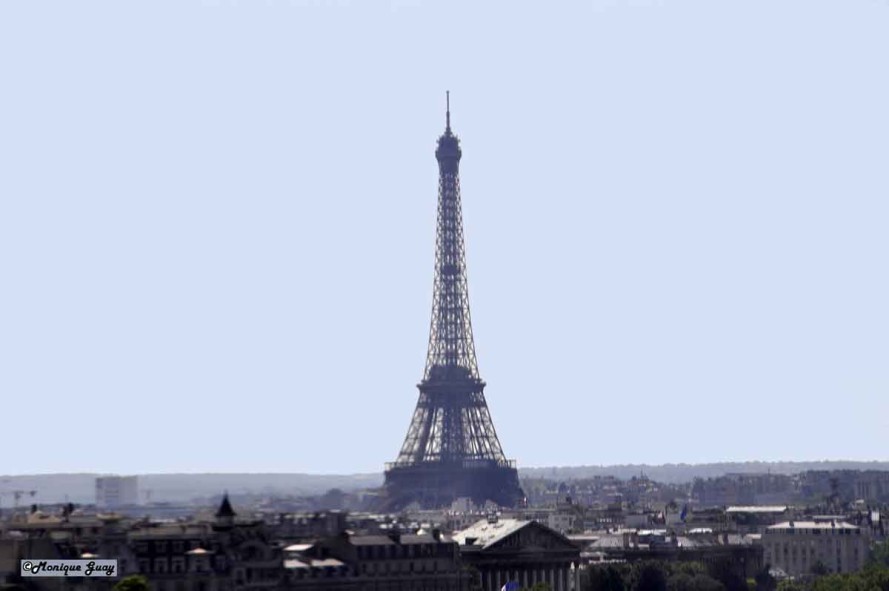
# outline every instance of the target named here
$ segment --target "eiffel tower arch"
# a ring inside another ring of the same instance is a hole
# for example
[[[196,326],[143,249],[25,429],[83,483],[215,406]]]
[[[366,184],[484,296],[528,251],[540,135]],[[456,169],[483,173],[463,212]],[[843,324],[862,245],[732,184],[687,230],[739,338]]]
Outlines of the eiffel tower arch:
[[[451,131],[448,99],[445,133],[439,138],[435,154],[439,167],[438,204],[432,313],[427,357],[423,378],[419,385],[419,399],[403,444],[396,460],[385,467],[384,504],[386,508],[397,509],[417,501],[424,508],[443,507],[460,497],[467,497],[479,504],[492,501],[502,506],[514,506],[523,500],[515,463],[504,456],[484,395],[485,384],[479,374],[472,329],[468,293],[459,174],[459,164],[462,154],[459,139]]]

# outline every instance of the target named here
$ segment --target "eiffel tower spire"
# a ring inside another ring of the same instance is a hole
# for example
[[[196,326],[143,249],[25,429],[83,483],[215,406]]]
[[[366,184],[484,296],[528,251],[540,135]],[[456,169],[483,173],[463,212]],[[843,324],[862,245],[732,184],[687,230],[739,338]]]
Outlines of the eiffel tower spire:
[[[438,202],[432,313],[427,358],[416,409],[397,460],[388,466],[386,489],[391,505],[397,505],[415,501],[428,506],[442,506],[459,497],[470,497],[479,502],[492,500],[502,505],[513,505],[522,497],[514,464],[506,459],[496,433],[484,395],[485,384],[479,375],[470,315],[459,174],[459,164],[462,154],[459,138],[451,131],[448,92],[445,133],[439,138],[435,154],[439,167]]]
[[[441,373],[465,372],[474,379],[478,380],[479,376],[470,316],[459,176],[459,162],[462,155],[459,140],[450,129],[449,95],[446,132],[439,138],[435,154],[439,165],[439,184],[432,315],[427,359],[424,375],[424,382],[443,377]]]

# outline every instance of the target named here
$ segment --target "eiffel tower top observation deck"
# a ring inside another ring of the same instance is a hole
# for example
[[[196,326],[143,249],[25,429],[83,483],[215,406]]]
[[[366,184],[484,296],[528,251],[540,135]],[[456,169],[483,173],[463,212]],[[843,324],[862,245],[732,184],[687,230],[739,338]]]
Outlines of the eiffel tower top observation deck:
[[[433,302],[427,358],[422,381],[418,386],[420,395],[408,432],[396,461],[387,466],[387,489],[406,488],[398,484],[406,478],[412,481],[411,492],[402,489],[400,496],[434,498],[431,505],[455,495],[495,501],[505,505],[513,505],[521,496],[514,464],[506,459],[496,433],[483,393],[485,385],[479,374],[471,323],[462,218],[459,165],[462,154],[459,140],[450,128],[449,95],[445,131],[439,138],[435,155],[439,165],[439,180]],[[467,480],[466,490],[432,491],[430,481],[441,483],[454,478]],[[405,477],[411,467],[420,469],[428,475],[422,478],[417,471]],[[493,477],[483,470],[506,470],[504,474]],[[477,470],[472,473],[459,472],[468,469]]]

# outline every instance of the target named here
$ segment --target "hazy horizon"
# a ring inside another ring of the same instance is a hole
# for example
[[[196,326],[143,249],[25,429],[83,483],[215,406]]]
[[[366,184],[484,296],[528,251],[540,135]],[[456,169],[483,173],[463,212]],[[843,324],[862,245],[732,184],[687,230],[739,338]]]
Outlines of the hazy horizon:
[[[646,468],[662,468],[681,467],[700,468],[725,465],[735,466],[762,465],[811,464],[888,464],[889,460],[858,460],[836,459],[822,459],[818,460],[779,460],[719,461],[700,463],[671,462],[659,464],[633,463],[619,464],[554,465],[536,466],[518,465],[518,471],[555,470],[609,469]],[[88,475],[129,476],[178,476],[201,475],[209,476],[248,475],[280,475],[289,476],[332,477],[367,476],[382,475],[384,471],[382,467],[378,470],[363,472],[308,472],[286,471],[207,471],[149,472],[140,473],[132,472],[83,471],[61,472],[42,472],[7,474],[0,474],[0,479],[5,478]]]
[[[837,457],[861,461],[889,460],[889,282],[884,275],[889,186],[889,84],[884,73],[889,47],[889,4],[869,0],[825,1],[592,0],[582,3],[332,2],[211,0],[71,3],[0,3],[0,167],[0,394],[19,417],[4,423],[5,442],[22,451],[5,454],[0,472],[370,474],[394,459],[406,434],[424,364],[431,304],[437,175],[433,144],[444,128],[444,92],[450,89],[453,130],[462,140],[461,179],[472,319],[486,398],[505,453],[524,467],[728,462]]]

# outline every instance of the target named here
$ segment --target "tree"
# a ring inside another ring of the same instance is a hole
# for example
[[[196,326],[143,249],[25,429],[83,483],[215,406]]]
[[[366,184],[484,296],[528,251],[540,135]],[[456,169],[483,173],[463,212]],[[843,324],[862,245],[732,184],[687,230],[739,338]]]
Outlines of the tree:
[[[889,542],[883,542],[881,543],[877,542],[872,547],[868,558],[867,567],[889,567]]]
[[[625,591],[627,586],[625,582],[623,573],[614,565],[608,565],[603,567],[590,566],[587,570],[587,584],[584,588],[590,591]]]
[[[862,588],[860,578],[856,575],[830,574],[831,575],[822,576],[812,582],[811,591],[866,591]]]
[[[143,575],[131,575],[122,579],[113,586],[113,591],[150,591],[148,580]]]
[[[830,574],[830,570],[821,560],[817,560],[811,569],[811,573],[816,576],[822,576]]]
[[[322,509],[331,510],[340,510],[344,508],[346,500],[346,493],[340,489],[334,488],[329,490],[319,497],[318,504]]]
[[[703,564],[699,562],[672,562],[667,563],[668,571],[668,576],[673,576],[681,574],[685,574],[694,577],[698,575],[708,574]]]
[[[806,591],[805,587],[797,581],[790,579],[786,579],[779,582],[777,587],[777,591]]]
[[[664,569],[660,564],[650,562],[643,564],[639,571],[639,576],[636,585],[635,591],[667,591],[667,578]]]
[[[770,574],[768,565],[754,577],[756,591],[777,591],[777,580]]]
[[[724,558],[711,561],[708,566],[708,573],[725,586],[728,591],[748,591],[748,587],[747,580],[739,573],[737,567],[730,558]]]
[[[668,591],[693,591],[693,586],[694,576],[684,572],[675,573],[668,578],[667,585]]]
[[[864,581],[866,589],[878,589],[882,591],[889,591],[889,567],[885,566],[867,566],[858,576]]]
[[[667,587],[668,591],[725,591],[724,585],[709,575],[702,573],[691,573],[686,569],[680,569],[670,575],[667,581]]]

